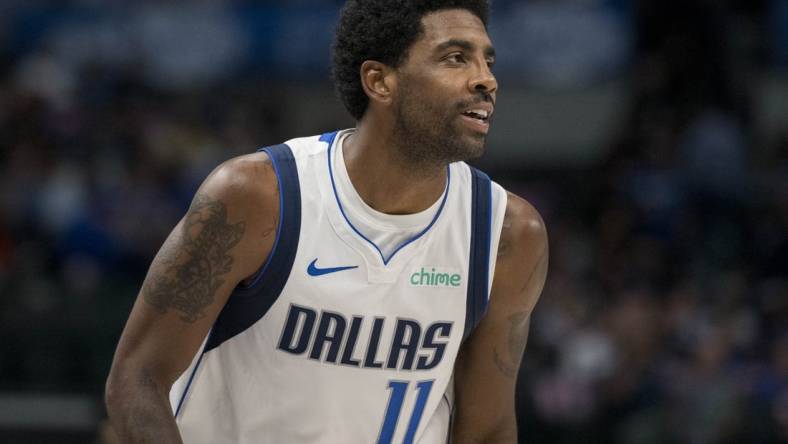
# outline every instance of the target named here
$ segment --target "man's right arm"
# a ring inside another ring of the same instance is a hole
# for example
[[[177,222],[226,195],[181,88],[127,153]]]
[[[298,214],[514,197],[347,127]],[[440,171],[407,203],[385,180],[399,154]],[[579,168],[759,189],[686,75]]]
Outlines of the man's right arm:
[[[260,153],[231,160],[217,168],[200,187],[187,213],[170,234],[153,261],[120,339],[106,386],[106,404],[110,420],[122,443],[181,443],[169,400],[169,392],[173,383],[188,367],[234,288],[255,273],[264,262],[273,246],[277,229],[279,202],[277,179],[270,161],[265,154]]]

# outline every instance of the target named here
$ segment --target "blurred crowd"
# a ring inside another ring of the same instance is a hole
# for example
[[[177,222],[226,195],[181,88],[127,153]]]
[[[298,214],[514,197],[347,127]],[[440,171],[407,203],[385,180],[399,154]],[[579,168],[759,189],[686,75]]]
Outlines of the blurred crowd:
[[[551,238],[552,258],[548,284],[537,311],[520,381],[521,426],[535,442],[566,443],[788,443],[788,126],[765,144],[752,128],[752,90],[731,63],[731,57],[752,58],[755,66],[771,64],[758,45],[733,52],[730,17],[713,17],[720,9],[694,7],[689,3],[678,16],[671,5],[643,6],[633,92],[635,105],[625,130],[607,162],[596,170],[557,174],[540,181],[524,181],[522,194],[530,195],[546,216]],[[738,11],[749,19],[756,10]]]
[[[788,116],[779,132],[767,137],[758,136],[753,119],[753,71],[779,72],[783,58],[765,32],[779,7],[788,18],[788,1],[683,2],[679,11],[669,2],[639,2],[632,24],[637,31],[634,59],[627,69],[634,106],[610,155],[594,168],[584,170],[534,169],[526,165],[502,165],[489,171],[494,178],[533,202],[546,219],[551,241],[551,263],[547,286],[533,318],[531,335],[518,386],[518,407],[523,442],[566,443],[775,443],[788,441]],[[201,179],[224,159],[303,134],[286,134],[280,96],[251,69],[175,91],[143,65],[84,61],[77,70],[50,52],[0,44],[0,338],[0,391],[21,391],[90,393],[99,402],[115,345],[150,260],[186,208]]]

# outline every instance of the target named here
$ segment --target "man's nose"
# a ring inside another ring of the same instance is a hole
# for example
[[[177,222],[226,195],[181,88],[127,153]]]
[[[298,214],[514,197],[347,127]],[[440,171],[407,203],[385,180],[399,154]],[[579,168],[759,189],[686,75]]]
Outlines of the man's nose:
[[[482,92],[491,95],[496,92],[498,87],[497,80],[488,66],[485,62],[481,68],[474,76],[471,80],[469,85],[471,92]]]

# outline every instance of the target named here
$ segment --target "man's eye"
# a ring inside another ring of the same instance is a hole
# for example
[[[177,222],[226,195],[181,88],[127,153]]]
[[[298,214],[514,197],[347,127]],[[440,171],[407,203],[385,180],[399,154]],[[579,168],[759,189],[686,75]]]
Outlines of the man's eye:
[[[453,54],[451,54],[445,59],[453,63],[462,63],[465,61],[465,57],[461,54],[457,53]]]

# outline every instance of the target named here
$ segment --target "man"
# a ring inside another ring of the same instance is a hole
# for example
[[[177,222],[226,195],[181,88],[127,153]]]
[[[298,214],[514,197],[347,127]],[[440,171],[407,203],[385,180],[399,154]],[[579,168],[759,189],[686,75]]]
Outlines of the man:
[[[516,443],[514,404],[516,375],[527,338],[530,315],[542,289],[547,269],[547,244],[544,224],[534,208],[460,161],[482,155],[498,87],[491,70],[495,55],[486,31],[487,1],[349,0],[342,10],[334,48],[334,75],[340,97],[358,123],[355,129],[299,139],[224,163],[203,182],[189,210],[156,255],[122,336],[107,384],[106,400],[110,419],[124,442],[189,443],[446,443]]]

